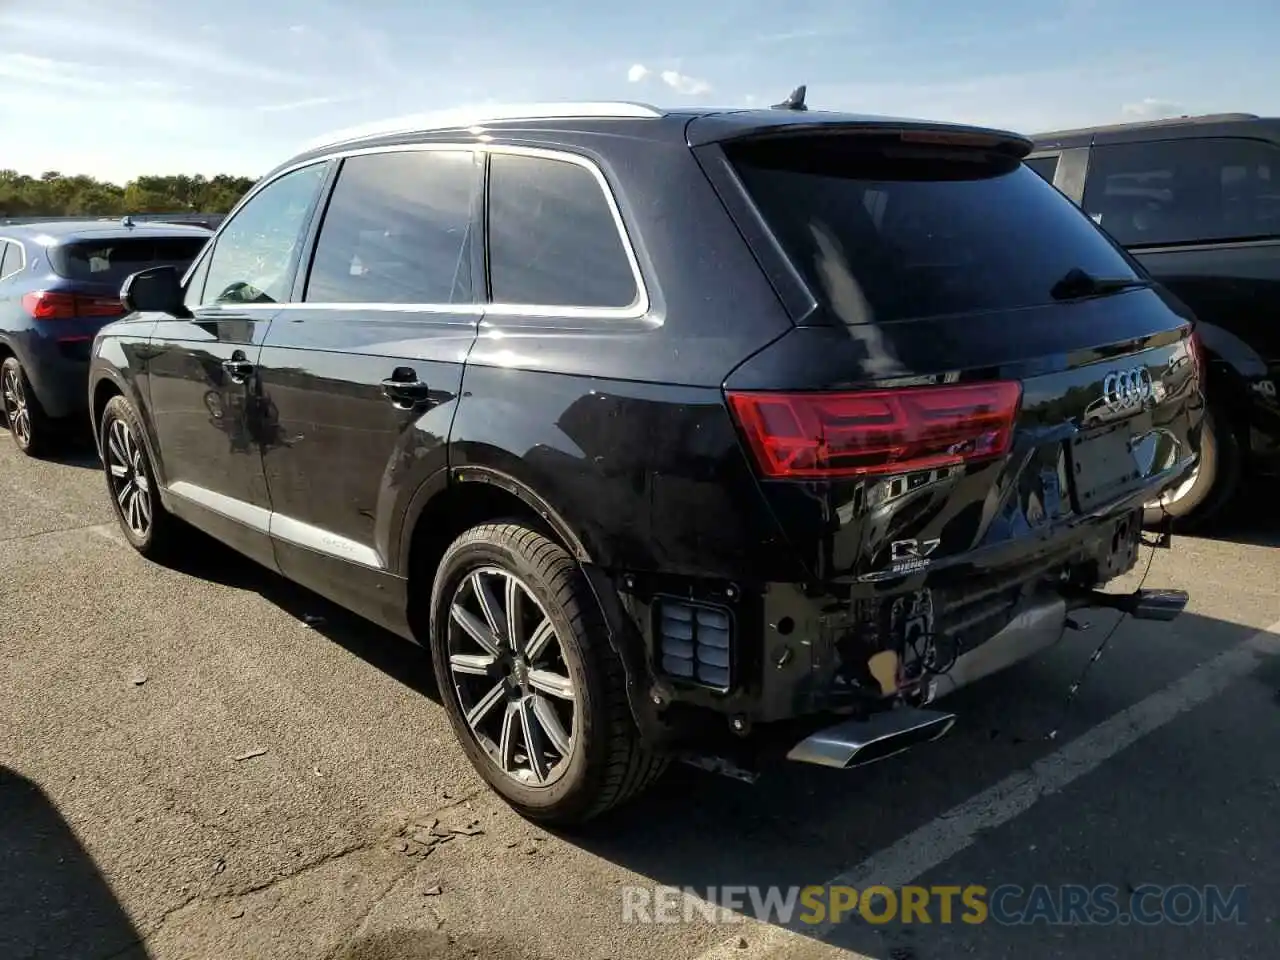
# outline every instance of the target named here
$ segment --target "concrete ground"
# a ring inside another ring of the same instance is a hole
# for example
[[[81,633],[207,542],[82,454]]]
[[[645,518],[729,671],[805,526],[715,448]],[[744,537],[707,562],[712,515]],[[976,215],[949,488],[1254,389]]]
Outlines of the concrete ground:
[[[954,697],[960,724],[947,739],[862,771],[836,772],[796,765],[752,787],[685,768],[674,769],[652,793],[581,835],[560,837],[517,818],[481,785],[456,746],[420,653],[317,597],[212,548],[178,572],[138,558],[116,532],[95,460],[82,452],[44,463],[20,457],[7,439],[0,440],[0,908],[0,957],[405,960],[457,958],[878,958],[1242,958],[1274,956],[1280,907],[1280,722],[1280,519],[1246,516],[1215,539],[1184,538],[1153,557],[1147,585],[1184,587],[1193,594],[1189,612],[1172,625],[1123,623],[1068,711],[1065,693],[1112,621],[1104,614],[1041,658]],[[844,922],[834,925],[727,922],[624,923],[622,901],[628,886],[820,885],[830,881],[855,885],[1113,884],[1122,893],[1143,884],[1247,886],[1243,923],[1086,925]]]

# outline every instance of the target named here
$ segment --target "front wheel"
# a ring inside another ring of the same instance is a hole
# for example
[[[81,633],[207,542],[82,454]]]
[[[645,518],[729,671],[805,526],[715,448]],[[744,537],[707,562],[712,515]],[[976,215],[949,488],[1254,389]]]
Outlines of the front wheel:
[[[178,520],[167,512],[160,500],[155,474],[142,438],[142,428],[135,412],[123,396],[115,396],[106,404],[99,428],[99,438],[106,481],[113,509],[125,537],[140,554],[158,562],[167,562],[176,552]]]
[[[479,525],[460,536],[446,551],[436,575],[431,598],[432,656],[442,699],[455,732],[474,767],[496,792],[521,813],[534,820],[565,825],[584,822],[639,792],[660,775],[666,762],[644,748],[629,710],[622,666],[609,644],[596,603],[581,571],[566,551],[539,532],[516,522]]]

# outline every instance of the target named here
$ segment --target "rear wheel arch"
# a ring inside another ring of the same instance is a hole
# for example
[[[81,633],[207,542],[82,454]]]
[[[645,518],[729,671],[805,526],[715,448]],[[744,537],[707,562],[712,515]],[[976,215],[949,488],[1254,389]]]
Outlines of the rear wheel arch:
[[[477,468],[450,471],[446,468],[422,484],[408,512],[400,549],[400,568],[410,579],[409,622],[415,636],[425,644],[430,634],[425,605],[416,601],[428,594],[441,560],[451,544],[468,529],[482,524],[503,520],[518,520],[541,532],[562,547],[580,564],[592,564],[592,555],[567,521],[527,485],[499,471]]]

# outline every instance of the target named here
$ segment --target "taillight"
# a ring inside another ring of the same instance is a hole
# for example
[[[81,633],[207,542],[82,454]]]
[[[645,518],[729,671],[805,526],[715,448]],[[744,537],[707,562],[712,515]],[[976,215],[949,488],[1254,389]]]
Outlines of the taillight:
[[[94,296],[61,292],[41,291],[25,294],[22,299],[23,306],[29,315],[38,320],[74,319],[79,318],[106,318],[122,316],[127,311],[119,298]]]
[[[930,469],[1000,456],[1010,449],[1021,395],[1021,384],[1009,380],[974,384],[917,387],[851,392],[795,393],[727,392],[728,404],[744,434],[761,474],[767,478],[804,479],[847,477]]]

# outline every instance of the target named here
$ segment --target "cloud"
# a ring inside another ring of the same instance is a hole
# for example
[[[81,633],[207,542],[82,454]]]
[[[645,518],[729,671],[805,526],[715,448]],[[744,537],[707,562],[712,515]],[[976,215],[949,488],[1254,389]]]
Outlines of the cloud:
[[[163,66],[179,70],[185,78],[203,73],[262,82],[304,86],[311,82],[310,78],[268,66],[251,56],[239,56],[226,46],[194,42],[177,34],[163,33],[145,21],[129,22],[127,18],[87,21],[64,14],[11,15],[6,10],[0,18],[0,30],[14,46],[42,50],[48,46],[48,38],[74,34],[78,50],[86,56],[109,53],[115,62],[127,57],[133,66]]]
[[[672,69],[668,69],[656,74],[657,78],[668,87],[682,94],[694,96],[710,92],[712,86],[705,80],[687,75]],[[654,71],[642,63],[634,63],[627,72],[627,80],[632,83],[639,83],[655,76]]]
[[[296,34],[301,34],[308,31],[308,27],[301,24],[295,24],[288,27],[288,32]]]
[[[662,82],[679,93],[692,96],[704,94],[710,92],[712,86],[705,80],[686,75],[674,70],[665,70],[660,74]]]
[[[1140,101],[1123,105],[1121,112],[1127,117],[1151,120],[1184,115],[1186,111],[1183,106],[1175,102],[1148,97]]]
[[[319,96],[288,102],[262,105],[255,108],[258,113],[272,113],[289,112],[349,102],[360,98],[360,95],[341,95],[339,96]]]

